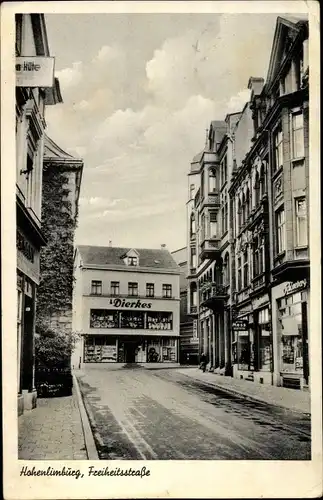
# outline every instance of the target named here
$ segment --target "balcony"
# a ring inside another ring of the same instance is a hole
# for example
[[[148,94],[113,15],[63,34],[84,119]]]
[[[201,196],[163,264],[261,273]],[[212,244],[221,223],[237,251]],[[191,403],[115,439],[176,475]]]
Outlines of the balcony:
[[[223,308],[224,303],[229,297],[228,291],[228,287],[224,285],[220,285],[215,283],[207,283],[202,289],[202,295],[206,294],[207,298],[201,300],[201,307],[207,307],[213,309],[218,308],[222,306]]]
[[[216,192],[209,193],[202,199],[201,208],[202,209],[206,206],[215,207],[219,207],[220,205],[220,196],[218,191],[214,191]]]
[[[205,238],[201,245],[200,256],[201,260],[208,259],[216,259],[220,254],[221,241],[219,237],[214,236]]]

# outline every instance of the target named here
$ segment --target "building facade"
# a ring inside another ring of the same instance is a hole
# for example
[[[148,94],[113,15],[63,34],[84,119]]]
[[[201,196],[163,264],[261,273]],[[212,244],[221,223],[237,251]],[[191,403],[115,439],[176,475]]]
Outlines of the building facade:
[[[61,333],[72,334],[72,302],[74,259],[74,236],[77,223],[79,197],[83,170],[83,160],[72,156],[64,151],[47,136],[45,136],[43,166],[42,218],[43,228],[48,244],[42,249],[40,257],[40,268],[41,272],[37,304],[37,323],[43,327]]]
[[[200,349],[208,355],[210,369],[260,383],[305,389],[309,383],[309,336],[308,332],[310,291],[309,282],[309,236],[308,211],[309,202],[308,83],[308,22],[278,18],[272,48],[267,79],[250,77],[248,85],[251,95],[242,112],[227,116],[225,122],[212,122],[205,150],[193,160],[189,177],[188,228],[188,308],[196,306],[199,329]]]
[[[78,246],[75,255],[75,280],[73,314],[73,329],[81,334],[81,340],[73,355],[72,364],[75,367],[101,363],[138,363],[157,362],[177,363],[179,358],[180,302],[180,288],[179,284],[180,270],[170,253],[164,248],[157,250],[108,247]]]
[[[41,224],[42,178],[44,143],[44,136],[46,127],[45,114],[45,107],[49,104],[55,104],[62,101],[60,93],[58,80],[53,75],[52,86],[44,88],[37,85],[37,80],[32,87],[20,85],[16,87],[16,182],[17,252],[17,374],[18,396],[18,415],[22,414],[25,409],[33,409],[36,405],[36,393],[34,381],[35,362],[34,345],[36,305],[36,297],[40,276],[40,250],[46,243]],[[44,15],[40,14],[16,14],[16,57],[22,57],[39,56],[45,58],[50,58]]]
[[[187,293],[187,276],[188,272],[187,259],[187,246],[171,253],[181,271],[180,280],[180,335],[179,358],[179,362],[182,364],[198,364],[199,356],[199,349],[198,351],[199,341],[197,331],[197,321],[196,317],[193,318],[191,314],[188,314]]]

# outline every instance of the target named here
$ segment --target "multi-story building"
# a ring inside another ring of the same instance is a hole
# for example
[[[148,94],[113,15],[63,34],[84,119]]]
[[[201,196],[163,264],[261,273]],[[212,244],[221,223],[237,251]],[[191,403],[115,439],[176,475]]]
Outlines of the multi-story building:
[[[214,146],[210,141],[204,151],[193,160],[189,176],[190,198],[188,205],[188,248],[189,270],[188,307],[196,305],[201,345],[200,350],[208,354],[211,367],[230,373],[237,377],[264,383],[302,388],[308,386],[309,376],[308,344],[309,276],[309,227],[307,213],[309,201],[308,86],[308,22],[278,18],[276,26],[267,79],[251,77],[248,84],[251,95],[242,112],[226,118],[226,133],[221,122],[212,122],[209,135],[210,140],[215,127],[219,132]],[[208,157],[212,159],[208,166],[204,160]]]
[[[74,236],[77,222],[78,206],[83,168],[83,160],[72,156],[63,150],[49,137],[45,135],[43,169],[42,218],[43,228],[48,244],[41,250],[40,261],[40,269],[41,273],[37,303],[37,325],[62,333],[72,334],[72,303],[74,256]]]
[[[40,248],[47,243],[41,228],[42,181],[45,122],[45,108],[47,104],[55,104],[62,101],[58,81],[52,72],[49,79],[51,86],[44,87],[43,83],[37,81],[38,76],[29,84],[20,79],[16,86],[16,205],[17,227],[17,336],[18,412],[19,416],[25,409],[35,408],[36,403],[36,393],[34,381],[34,347],[36,295],[40,277],[39,262]],[[41,57],[43,62],[50,58],[44,15],[40,14],[16,14],[16,57],[25,58],[34,57]],[[25,63],[17,63],[16,70],[21,72]]]
[[[168,250],[162,248],[158,250],[127,248],[88,246],[77,246],[75,257],[75,279],[73,315],[73,329],[81,334],[81,341],[73,354],[72,363],[74,367],[95,363],[105,363],[112,362],[127,363],[166,362],[177,363],[179,358],[180,270]]]
[[[184,247],[171,253],[174,259],[178,265],[181,271],[180,280],[180,334],[179,357],[179,362],[182,364],[198,364],[199,357],[199,353],[198,349],[199,341],[197,333],[197,318],[193,318],[191,314],[188,314],[187,293],[187,276],[188,272],[187,259],[187,247]]]

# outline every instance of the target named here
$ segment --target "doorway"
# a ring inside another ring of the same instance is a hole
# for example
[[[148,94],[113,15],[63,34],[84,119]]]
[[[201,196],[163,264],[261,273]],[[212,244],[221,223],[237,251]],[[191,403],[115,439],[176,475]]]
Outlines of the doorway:
[[[136,361],[136,349],[137,345],[136,341],[126,341],[124,342],[125,362],[128,363],[135,363]]]

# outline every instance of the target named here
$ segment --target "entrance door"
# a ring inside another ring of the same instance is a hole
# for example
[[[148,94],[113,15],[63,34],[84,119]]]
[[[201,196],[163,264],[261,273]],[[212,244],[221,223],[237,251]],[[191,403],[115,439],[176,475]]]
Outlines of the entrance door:
[[[126,341],[124,345],[125,353],[125,362],[128,363],[135,363],[136,351],[136,342],[130,341]]]

